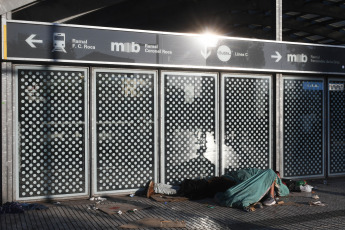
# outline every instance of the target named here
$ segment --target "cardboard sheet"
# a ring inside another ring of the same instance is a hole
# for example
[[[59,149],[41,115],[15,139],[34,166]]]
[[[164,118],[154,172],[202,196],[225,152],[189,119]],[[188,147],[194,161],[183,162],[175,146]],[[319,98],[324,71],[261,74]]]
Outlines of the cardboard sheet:
[[[188,200],[188,198],[186,197],[184,197],[170,196],[159,194],[155,194],[151,196],[151,198],[159,202],[177,202],[184,201]]]
[[[175,220],[177,221],[166,220],[159,218],[144,218],[139,220],[131,222],[127,224],[120,226],[122,228],[126,228],[130,229],[135,228],[185,228],[186,226],[185,221],[181,221]]]

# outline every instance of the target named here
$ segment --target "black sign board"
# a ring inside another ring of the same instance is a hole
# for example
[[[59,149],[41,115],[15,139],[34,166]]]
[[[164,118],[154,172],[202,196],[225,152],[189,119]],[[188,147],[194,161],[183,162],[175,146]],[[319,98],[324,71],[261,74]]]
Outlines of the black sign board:
[[[190,34],[181,34],[96,27],[26,22],[20,21],[7,21],[3,26],[3,60],[45,61],[116,64],[150,66],[218,69],[233,70],[231,69],[283,72],[311,72],[341,74],[345,74],[345,49],[341,47],[291,43],[259,40],[210,36]]]

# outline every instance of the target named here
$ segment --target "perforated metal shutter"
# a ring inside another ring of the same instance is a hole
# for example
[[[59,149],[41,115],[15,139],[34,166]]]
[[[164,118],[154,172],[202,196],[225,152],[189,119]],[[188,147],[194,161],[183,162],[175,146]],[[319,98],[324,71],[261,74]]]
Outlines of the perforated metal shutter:
[[[284,177],[312,177],[324,175],[324,145],[323,141],[324,131],[324,124],[323,103],[324,93],[323,86],[324,84],[322,79],[313,79],[293,78],[285,77],[283,81],[283,165]]]
[[[18,173],[18,199],[25,199],[55,196],[67,196],[84,194],[88,193],[86,136],[87,132],[86,122],[87,118],[87,105],[86,101],[87,95],[87,73],[86,69],[55,67],[41,67],[17,66],[15,70],[18,83],[18,121],[17,125],[18,149],[17,167]]]
[[[223,89],[222,96],[223,125],[222,146],[222,173],[226,173],[232,171],[245,168],[257,168],[266,169],[270,167],[270,130],[271,118],[270,109],[271,105],[270,82],[270,76],[233,75],[225,74],[221,76]]]
[[[96,141],[94,153],[95,157],[94,167],[96,168],[94,176],[95,180],[96,193],[114,193],[129,190],[137,189],[144,186],[148,181],[156,179],[155,137],[156,122],[155,113],[156,103],[155,99],[156,75],[156,71],[132,70],[127,70],[95,69],[95,96],[94,100],[96,105],[95,112],[96,112],[95,135]]]
[[[162,145],[163,149],[162,154],[162,176],[165,183],[173,184],[187,178],[191,179],[211,176],[215,176],[218,169],[217,144],[217,75],[204,73],[168,72],[162,72],[162,115],[163,119],[162,124]]]
[[[345,93],[344,88],[345,80],[329,80],[329,162],[329,175],[345,175]]]

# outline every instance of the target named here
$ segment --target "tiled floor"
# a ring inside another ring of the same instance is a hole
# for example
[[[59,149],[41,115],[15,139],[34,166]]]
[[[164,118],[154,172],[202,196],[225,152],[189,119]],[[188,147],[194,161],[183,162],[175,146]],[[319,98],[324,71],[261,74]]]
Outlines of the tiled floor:
[[[147,205],[151,207],[132,213],[125,213],[121,215],[116,214],[110,215],[92,208],[96,202],[87,200],[69,201],[63,201],[59,204],[45,204],[50,209],[38,211],[27,211],[23,214],[8,214],[0,215],[0,225],[1,229],[50,229],[122,229],[118,226],[147,217],[157,217],[168,220],[184,220],[186,223],[186,229],[345,229],[345,178],[328,179],[328,184],[324,185],[322,180],[309,181],[309,184],[314,185],[314,193],[294,193],[289,196],[280,199],[286,205],[277,205],[256,210],[253,212],[247,212],[237,209],[217,206],[211,199],[195,201],[189,201],[165,203],[160,203],[153,200],[142,197],[117,196],[113,197],[108,197],[103,203],[119,202],[140,205]],[[320,200],[327,205],[323,207],[317,206],[310,206],[309,202],[313,200],[310,196],[318,194]]]

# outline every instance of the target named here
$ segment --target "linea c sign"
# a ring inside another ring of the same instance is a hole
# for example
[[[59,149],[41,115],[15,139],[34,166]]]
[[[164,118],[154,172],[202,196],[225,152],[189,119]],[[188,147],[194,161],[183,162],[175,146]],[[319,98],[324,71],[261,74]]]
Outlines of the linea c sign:
[[[3,21],[2,30],[3,51],[1,59],[11,61],[31,61],[114,64],[144,66],[193,68],[231,70],[268,71],[273,72],[295,72],[345,74],[345,51],[344,47],[292,43],[247,39],[233,38],[218,36],[212,37],[211,42],[202,35],[119,29],[111,28],[52,24],[9,20],[11,21]]]

